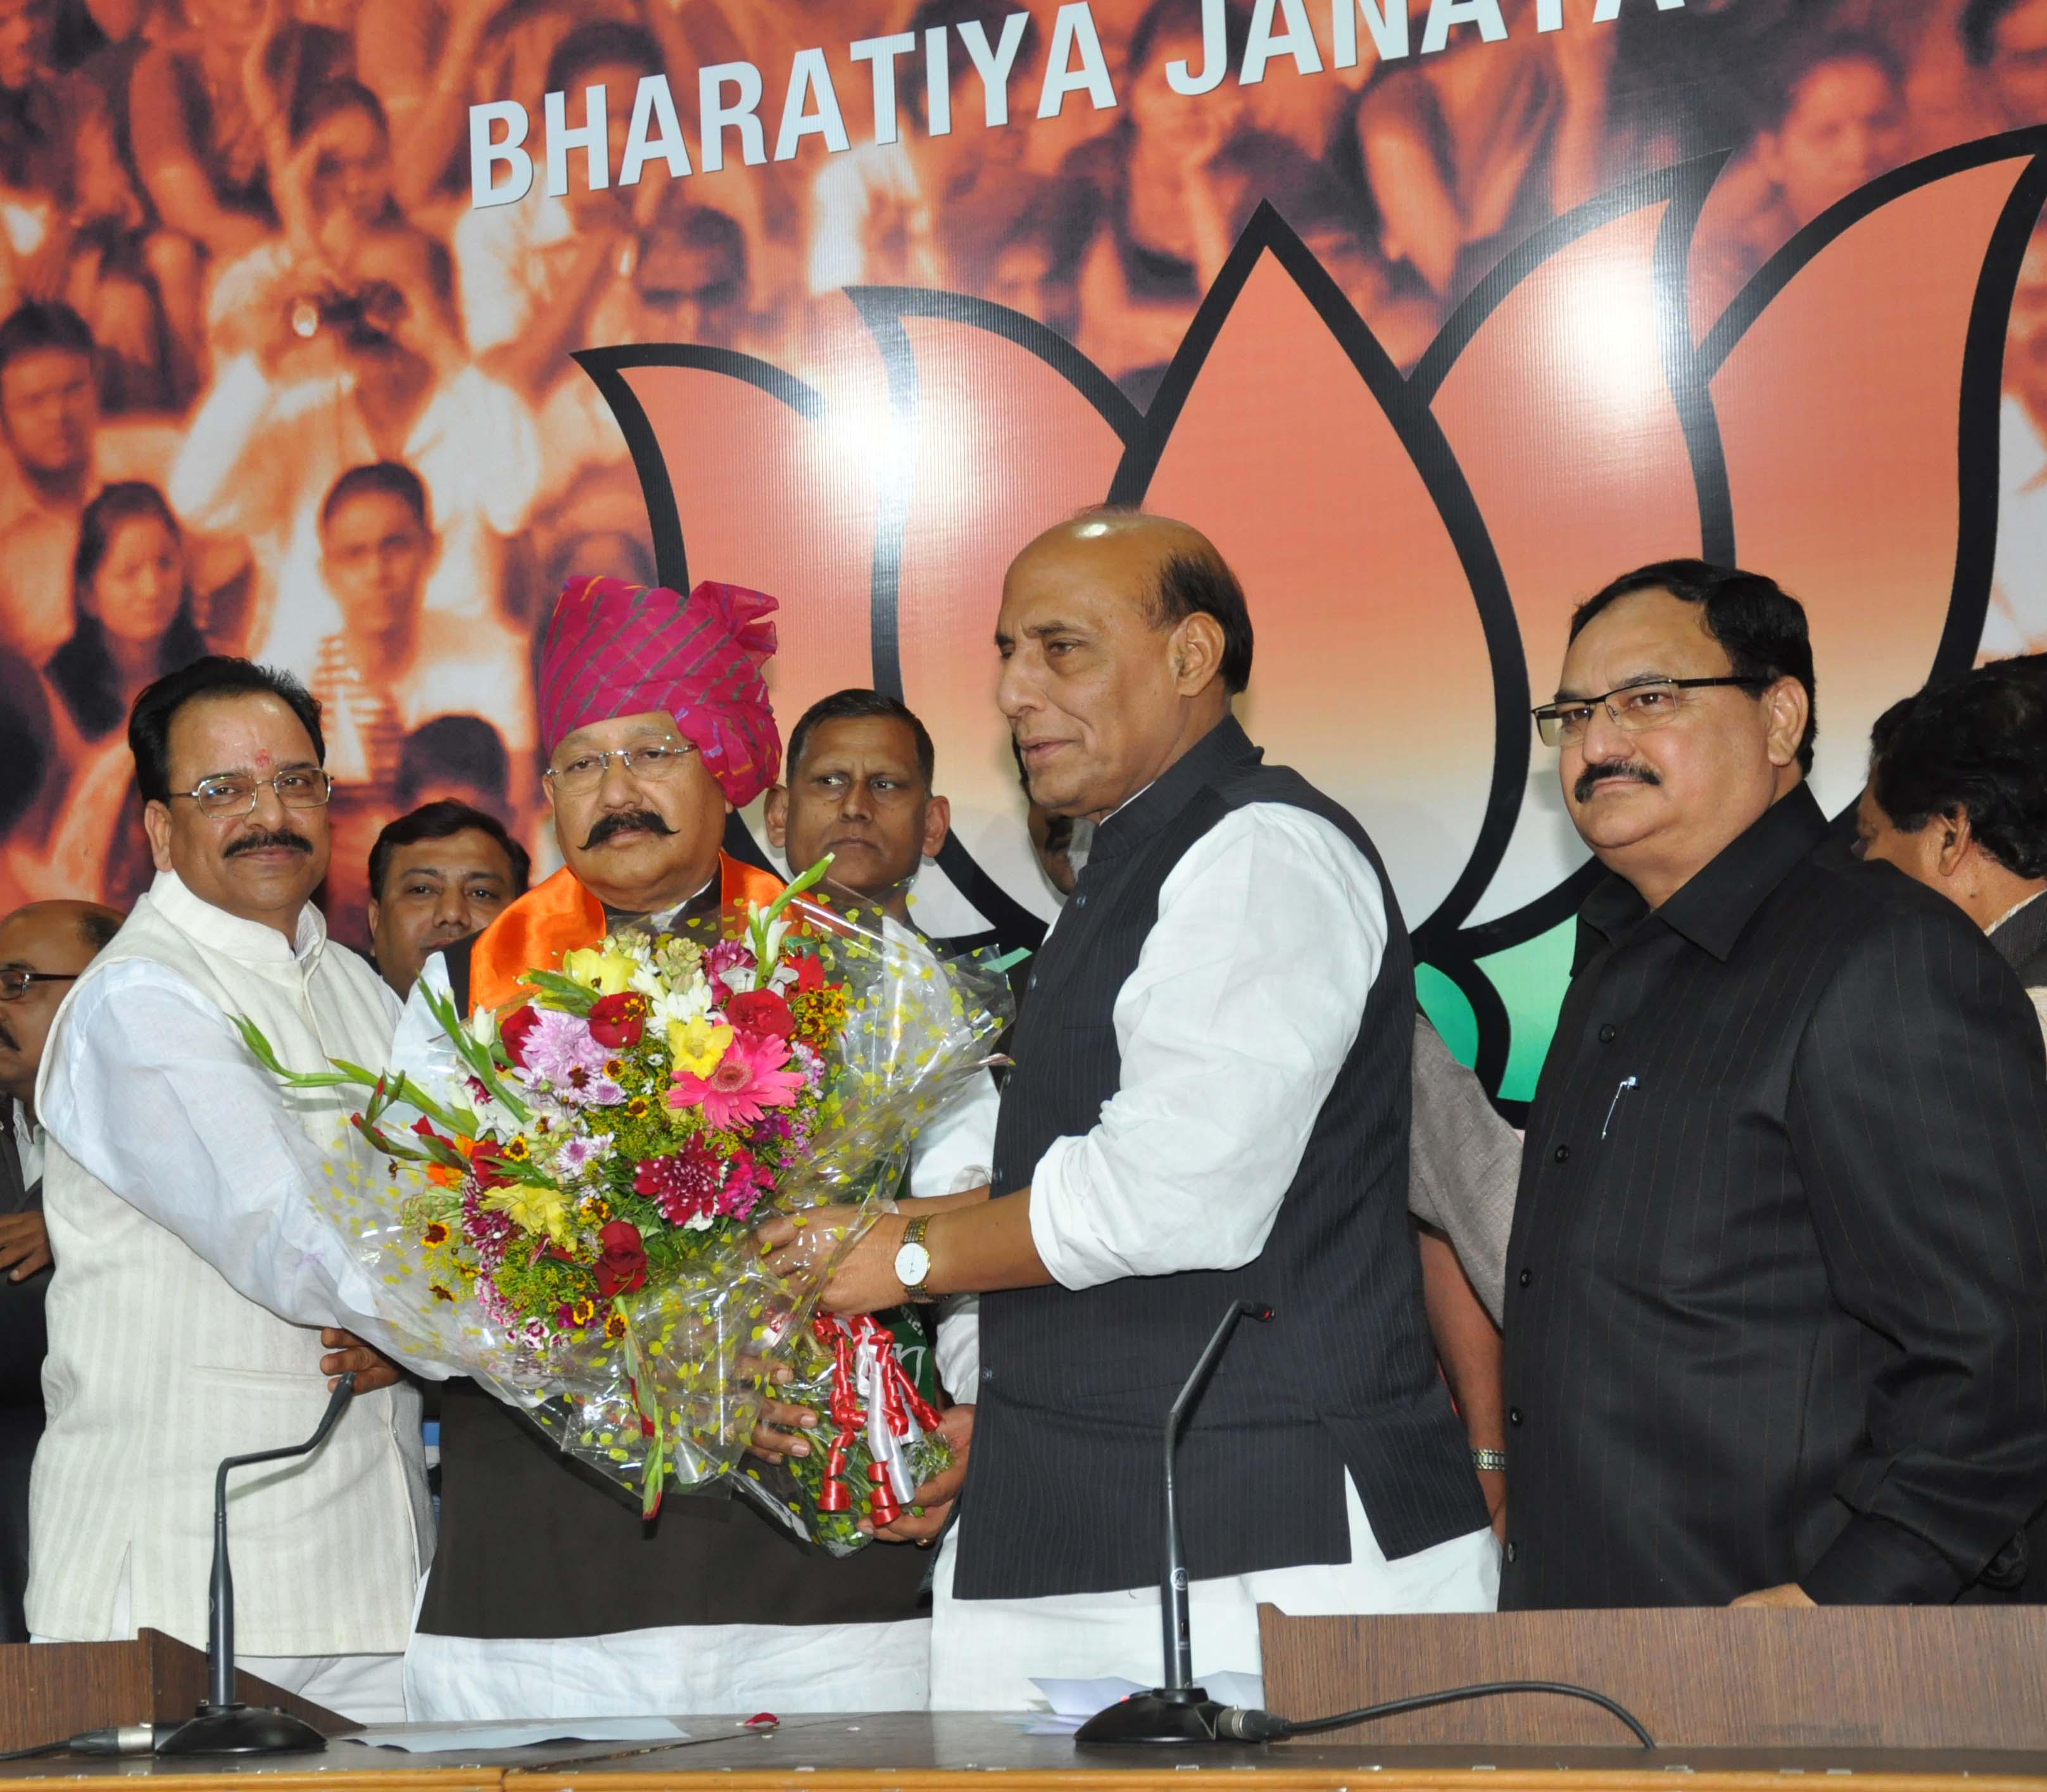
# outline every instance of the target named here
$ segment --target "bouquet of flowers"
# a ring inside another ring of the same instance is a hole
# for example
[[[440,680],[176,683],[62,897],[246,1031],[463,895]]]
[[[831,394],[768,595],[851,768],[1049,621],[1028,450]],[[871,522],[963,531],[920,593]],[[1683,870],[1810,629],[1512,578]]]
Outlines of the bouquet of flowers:
[[[668,1486],[701,1487],[734,1468],[749,1439],[776,1370],[801,1350],[808,1387],[837,1426],[830,1474],[774,1506],[800,1533],[857,1547],[859,1515],[886,1524],[912,1487],[944,1462],[934,1420],[866,1321],[810,1320],[818,1284],[784,1282],[763,1265],[749,1235],[765,1213],[842,1204],[863,1211],[896,1191],[915,1134],[986,1060],[1008,1013],[1000,967],[972,959],[946,962],[876,913],[803,898],[826,869],[821,863],[764,908],[750,905],[744,937],[706,941],[624,929],[523,979],[527,994],[502,1012],[463,1018],[443,999],[433,1012],[451,1055],[448,1075],[377,1074],[343,1062],[319,1074],[286,1072],[253,1024],[239,1022],[246,1043],[275,1076],[296,1087],[355,1085],[367,1093],[354,1126],[384,1161],[381,1174],[352,1157],[315,1199],[380,1284],[380,1313],[406,1355],[469,1374],[528,1413],[571,1454],[639,1490],[650,1516]]]

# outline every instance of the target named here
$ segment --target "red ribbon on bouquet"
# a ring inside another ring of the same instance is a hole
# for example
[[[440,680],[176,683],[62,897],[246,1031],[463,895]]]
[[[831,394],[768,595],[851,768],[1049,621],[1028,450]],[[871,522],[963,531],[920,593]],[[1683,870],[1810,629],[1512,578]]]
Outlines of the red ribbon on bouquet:
[[[835,1434],[828,1450],[818,1504],[822,1512],[842,1512],[851,1510],[853,1498],[843,1478],[849,1454],[869,1416],[858,1387],[858,1359],[863,1350],[871,1350],[876,1365],[883,1416],[890,1437],[904,1440],[910,1435],[912,1417],[926,1433],[937,1429],[942,1415],[919,1393],[896,1357],[894,1334],[869,1314],[845,1317],[821,1314],[812,1319],[814,1334],[833,1350],[835,1368],[828,1408]],[[869,1516],[878,1527],[893,1522],[901,1512],[884,1464],[878,1461],[869,1463]]]

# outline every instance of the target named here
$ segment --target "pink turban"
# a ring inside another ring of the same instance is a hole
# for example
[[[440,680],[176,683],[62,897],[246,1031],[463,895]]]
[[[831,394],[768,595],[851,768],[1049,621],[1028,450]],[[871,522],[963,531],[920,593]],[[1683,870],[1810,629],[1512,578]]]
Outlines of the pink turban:
[[[776,628],[767,616],[779,607],[774,597],[734,585],[705,581],[684,598],[671,589],[634,585],[614,578],[581,576],[565,585],[545,631],[538,673],[539,718],[543,748],[550,752],[571,732],[616,716],[657,711],[671,713],[735,806],[742,806],[776,780],[781,745],[760,668],[777,648]]]

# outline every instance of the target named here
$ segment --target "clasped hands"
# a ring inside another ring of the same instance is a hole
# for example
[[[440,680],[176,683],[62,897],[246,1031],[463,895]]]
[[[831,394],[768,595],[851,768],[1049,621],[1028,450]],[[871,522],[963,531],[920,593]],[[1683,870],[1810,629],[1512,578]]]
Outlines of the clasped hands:
[[[776,1215],[755,1230],[762,1258],[770,1273],[788,1280],[815,1280],[835,1251],[844,1251],[826,1276],[818,1304],[828,1312],[870,1313],[902,1303],[908,1296],[893,1267],[909,1218],[901,1213],[881,1213],[869,1222],[857,1208],[826,1206],[795,1215]]]
[[[828,1311],[873,1312],[904,1303],[907,1295],[892,1267],[908,1220],[904,1215],[884,1213],[866,1222],[857,1208],[834,1207],[813,1210],[797,1216],[775,1215],[756,1230],[763,1261],[772,1273],[789,1280],[815,1279],[830,1257],[843,1246],[844,1253],[826,1276],[819,1304]],[[915,1490],[900,1520],[877,1531],[864,1520],[859,1528],[884,1540],[928,1545],[943,1527],[964,1477],[973,1421],[973,1408],[954,1405],[944,1414],[938,1430],[952,1450],[949,1466]],[[753,1433],[750,1450],[764,1461],[777,1465],[789,1455],[807,1455],[818,1443],[818,1416],[807,1408],[768,1399]],[[775,1377],[785,1384],[793,1375],[785,1368]]]

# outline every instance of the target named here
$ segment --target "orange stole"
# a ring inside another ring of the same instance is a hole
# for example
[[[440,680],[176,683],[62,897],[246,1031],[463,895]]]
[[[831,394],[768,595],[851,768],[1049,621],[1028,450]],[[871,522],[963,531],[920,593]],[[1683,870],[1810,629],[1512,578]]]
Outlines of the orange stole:
[[[478,937],[470,952],[470,985],[472,1013],[479,1009],[502,1010],[527,994],[519,979],[529,970],[558,970],[567,951],[596,946],[608,930],[603,905],[564,867],[506,908]],[[721,852],[720,858],[721,904],[726,928],[735,914],[743,918],[749,902],[769,904],[785,887],[781,879]]]

